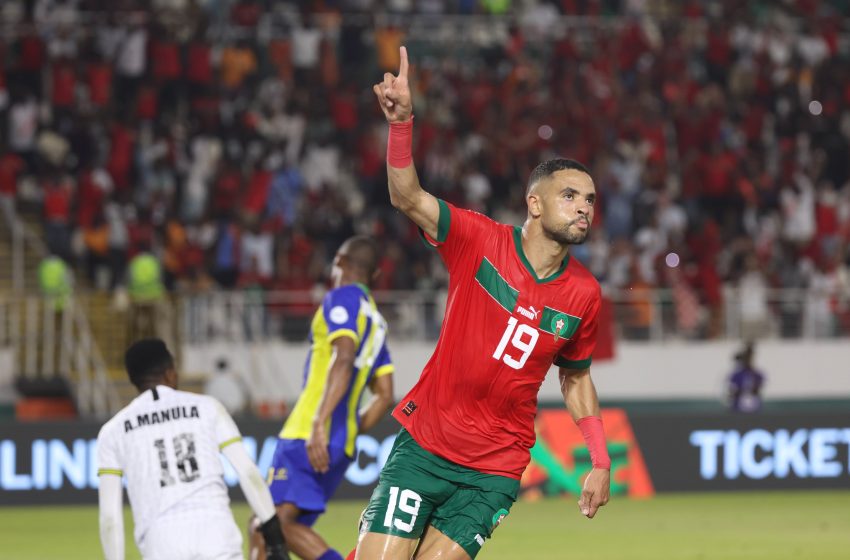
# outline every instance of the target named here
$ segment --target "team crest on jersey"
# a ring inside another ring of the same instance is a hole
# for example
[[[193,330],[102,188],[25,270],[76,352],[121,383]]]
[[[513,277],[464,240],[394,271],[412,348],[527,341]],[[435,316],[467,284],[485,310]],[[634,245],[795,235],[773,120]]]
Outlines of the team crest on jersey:
[[[555,342],[559,339],[569,340],[575,333],[579,327],[582,321],[581,317],[574,316],[559,310],[544,306],[541,316],[539,327],[542,331],[552,334]]]
[[[568,327],[568,318],[566,314],[562,313],[558,313],[552,317],[551,324],[551,329],[553,333],[554,338],[557,342],[558,337],[566,334]]]

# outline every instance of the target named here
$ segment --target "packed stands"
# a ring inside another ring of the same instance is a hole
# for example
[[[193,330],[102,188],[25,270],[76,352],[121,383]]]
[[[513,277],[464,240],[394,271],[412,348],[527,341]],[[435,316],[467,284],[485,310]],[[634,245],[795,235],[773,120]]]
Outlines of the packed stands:
[[[710,338],[722,333],[728,290],[739,289],[742,334],[763,332],[770,316],[782,316],[778,334],[796,337],[802,328],[823,337],[850,329],[850,83],[846,2],[805,0],[779,2],[592,0],[531,1],[349,0],[317,2],[230,0],[35,0],[6,0],[0,10],[0,203],[5,211],[39,215],[47,247],[77,269],[78,289],[112,290],[125,284],[129,260],[150,251],[161,261],[168,290],[203,292],[217,288],[307,292],[323,282],[332,253],[353,231],[377,236],[384,249],[377,289],[439,290],[447,281],[438,257],[419,242],[416,230],[387,203],[384,163],[386,128],[369,86],[398,65],[398,45],[406,44],[413,58],[417,126],[414,158],[423,184],[437,196],[519,225],[525,217],[524,182],[536,162],[560,154],[591,166],[601,199],[592,239],[574,252],[613,294],[627,294],[626,336],[645,338],[653,309],[641,295],[666,290],[677,333]],[[768,297],[776,289],[799,296]]]

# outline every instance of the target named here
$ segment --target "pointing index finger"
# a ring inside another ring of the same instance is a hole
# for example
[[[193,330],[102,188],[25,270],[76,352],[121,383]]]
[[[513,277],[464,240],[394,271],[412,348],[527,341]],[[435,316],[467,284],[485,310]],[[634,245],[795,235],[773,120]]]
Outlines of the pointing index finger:
[[[400,58],[399,77],[407,78],[408,74],[408,62],[407,51],[405,46],[400,46]]]

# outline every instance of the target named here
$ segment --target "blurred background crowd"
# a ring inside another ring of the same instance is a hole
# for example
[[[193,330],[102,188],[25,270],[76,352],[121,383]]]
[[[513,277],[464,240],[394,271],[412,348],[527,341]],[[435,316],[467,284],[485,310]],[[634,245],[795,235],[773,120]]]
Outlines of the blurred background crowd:
[[[412,56],[415,117],[414,158],[422,184],[436,196],[516,225],[525,221],[524,183],[536,163],[557,155],[577,159],[592,169],[600,199],[591,239],[574,251],[608,290],[639,294],[663,287],[677,303],[677,328],[710,337],[720,332],[727,289],[738,288],[750,337],[766,329],[767,294],[773,290],[799,290],[809,302],[781,304],[788,336],[806,319],[822,337],[850,329],[850,37],[843,26],[850,7],[844,0],[733,1],[729,0],[350,0],[303,2],[277,0],[4,0],[0,9],[0,200],[3,212],[37,213],[50,252],[68,262],[88,289],[112,290],[124,283],[130,258],[148,252],[160,261],[168,290],[198,291],[217,289],[310,290],[325,280],[330,259],[340,242],[355,232],[376,236],[384,250],[376,289],[440,289],[448,280],[436,254],[423,246],[411,224],[388,204],[384,158],[387,128],[370,86],[398,68],[398,46],[405,44]]]

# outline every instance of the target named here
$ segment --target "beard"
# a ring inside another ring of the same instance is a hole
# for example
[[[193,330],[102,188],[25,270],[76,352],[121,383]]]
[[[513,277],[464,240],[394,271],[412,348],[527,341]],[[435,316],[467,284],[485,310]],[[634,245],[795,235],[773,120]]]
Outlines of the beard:
[[[544,223],[543,228],[544,234],[549,238],[563,245],[576,245],[585,243],[590,227],[584,230],[571,230],[571,226],[581,221],[577,219],[569,222],[561,228],[557,229],[548,228]]]

